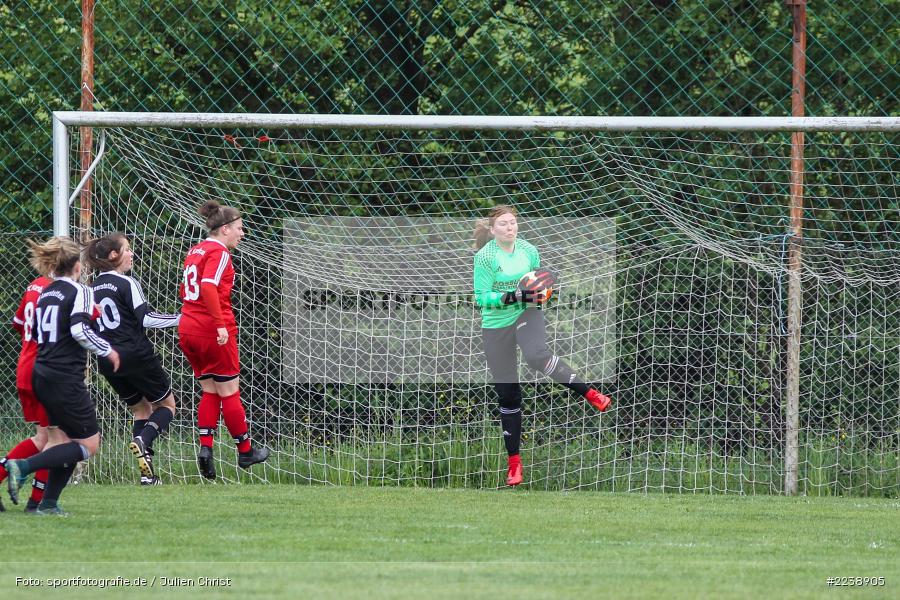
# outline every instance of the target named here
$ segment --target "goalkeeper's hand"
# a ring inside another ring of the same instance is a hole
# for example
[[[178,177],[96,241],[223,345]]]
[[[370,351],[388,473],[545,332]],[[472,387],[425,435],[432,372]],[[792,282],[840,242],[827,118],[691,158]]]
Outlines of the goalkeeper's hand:
[[[518,288],[525,291],[530,291],[535,293],[554,288],[557,282],[557,278],[554,273],[546,269],[537,269],[522,278],[519,283]]]

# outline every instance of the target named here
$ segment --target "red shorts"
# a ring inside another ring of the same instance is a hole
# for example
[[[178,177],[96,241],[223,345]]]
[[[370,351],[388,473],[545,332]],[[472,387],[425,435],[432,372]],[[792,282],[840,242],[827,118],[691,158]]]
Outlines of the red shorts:
[[[179,345],[190,364],[196,378],[208,376],[225,377],[236,377],[239,373],[239,360],[237,342],[237,330],[229,331],[228,341],[222,346],[217,343],[216,338],[204,336],[193,335],[187,332],[180,332],[179,339]]]
[[[16,385],[17,389],[32,390],[32,385],[33,368],[34,366],[36,356],[31,356],[25,357],[20,354],[16,369]]]
[[[29,423],[35,423],[43,427],[49,426],[49,419],[46,410],[36,397],[32,389],[20,388],[17,388],[19,398],[21,403],[24,420]]]

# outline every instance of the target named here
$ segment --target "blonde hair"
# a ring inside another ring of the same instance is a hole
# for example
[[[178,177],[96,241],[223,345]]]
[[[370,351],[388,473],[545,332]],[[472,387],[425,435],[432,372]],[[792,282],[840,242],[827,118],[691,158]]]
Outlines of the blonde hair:
[[[517,212],[515,208],[507,205],[497,205],[489,211],[487,218],[479,219],[476,223],[473,233],[474,240],[473,249],[477,251],[486,245],[490,240],[492,236],[490,230],[497,218],[505,214],[510,214],[517,217]]]
[[[64,276],[72,274],[75,266],[81,259],[81,254],[79,246],[72,238],[59,236],[51,238],[42,244],[28,240],[31,252],[30,263],[41,274],[47,276],[51,275]]]
[[[241,214],[237,209],[221,205],[217,201],[211,200],[204,203],[199,209],[199,214],[204,217],[207,228],[210,233],[222,226],[229,224],[241,218]]]
[[[115,232],[106,236],[92,240],[88,244],[85,251],[85,260],[87,264],[91,269],[102,272],[115,270],[122,259],[122,250],[126,241],[126,235],[120,232]],[[110,254],[114,251],[120,253],[116,261],[110,259]]]

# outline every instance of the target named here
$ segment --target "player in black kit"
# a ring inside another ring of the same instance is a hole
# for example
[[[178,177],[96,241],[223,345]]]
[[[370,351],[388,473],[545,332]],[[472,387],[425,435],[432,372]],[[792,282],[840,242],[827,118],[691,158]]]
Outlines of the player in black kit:
[[[100,371],[133,414],[133,438],[128,447],[138,460],[142,485],[154,485],[160,483],[153,466],[153,441],[166,431],[176,412],[176,405],[169,378],[163,369],[160,360],[146,334],[144,329],[175,327],[179,324],[180,314],[164,314],[154,311],[147,302],[139,282],[126,274],[133,268],[134,254],[125,235],[117,232],[91,241],[86,249],[86,261],[89,267],[99,273],[92,282],[93,293],[100,310],[98,322],[101,337],[118,349],[121,359],[121,367],[114,373],[108,361],[98,360]]]
[[[49,416],[48,442],[43,451],[26,459],[9,460],[6,464],[9,494],[14,504],[18,504],[18,493],[28,474],[43,468],[50,469],[44,495],[35,512],[40,515],[54,514],[67,515],[58,505],[58,499],[79,461],[88,459],[99,449],[100,437],[95,408],[84,382],[84,375],[88,351],[105,358],[114,372],[119,368],[119,356],[116,350],[93,330],[92,318],[94,305],[92,289],[78,282],[81,273],[80,248],[70,237],[55,237],[42,244],[31,243],[33,260],[54,277],[54,281],[44,289],[38,300],[32,326],[38,345],[38,354],[34,366],[32,382],[36,397],[44,406]]]

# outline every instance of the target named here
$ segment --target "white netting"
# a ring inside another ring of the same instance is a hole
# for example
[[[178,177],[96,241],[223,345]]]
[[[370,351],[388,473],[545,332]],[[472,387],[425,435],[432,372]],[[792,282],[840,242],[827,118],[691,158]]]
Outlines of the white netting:
[[[497,203],[512,204],[520,210],[521,236],[538,246],[544,263],[560,273],[563,294],[547,315],[552,346],[614,399],[614,409],[601,416],[570,392],[524,371],[523,463],[532,488],[692,491],[777,492],[783,487],[790,139],[788,133],[574,133],[164,129],[108,129],[107,153],[96,175],[91,235],[127,231],[138,256],[134,271],[159,309],[176,310],[183,255],[203,234],[197,206],[211,198],[241,209],[249,234],[235,254],[243,391],[254,437],[273,447],[276,456],[251,476],[270,480],[342,483],[498,486],[505,463],[494,392],[489,388],[470,287],[472,254],[468,238],[475,220]],[[800,491],[897,494],[900,475],[900,321],[896,135],[883,133],[807,133],[801,370]],[[198,393],[171,331],[154,334],[183,408],[167,438],[158,443],[157,462],[166,478],[197,480],[193,418]],[[123,449],[127,438],[125,411],[99,382],[106,447],[91,473],[100,479],[132,480],[136,472]],[[228,480],[237,478],[231,439],[219,436],[216,454]]]

